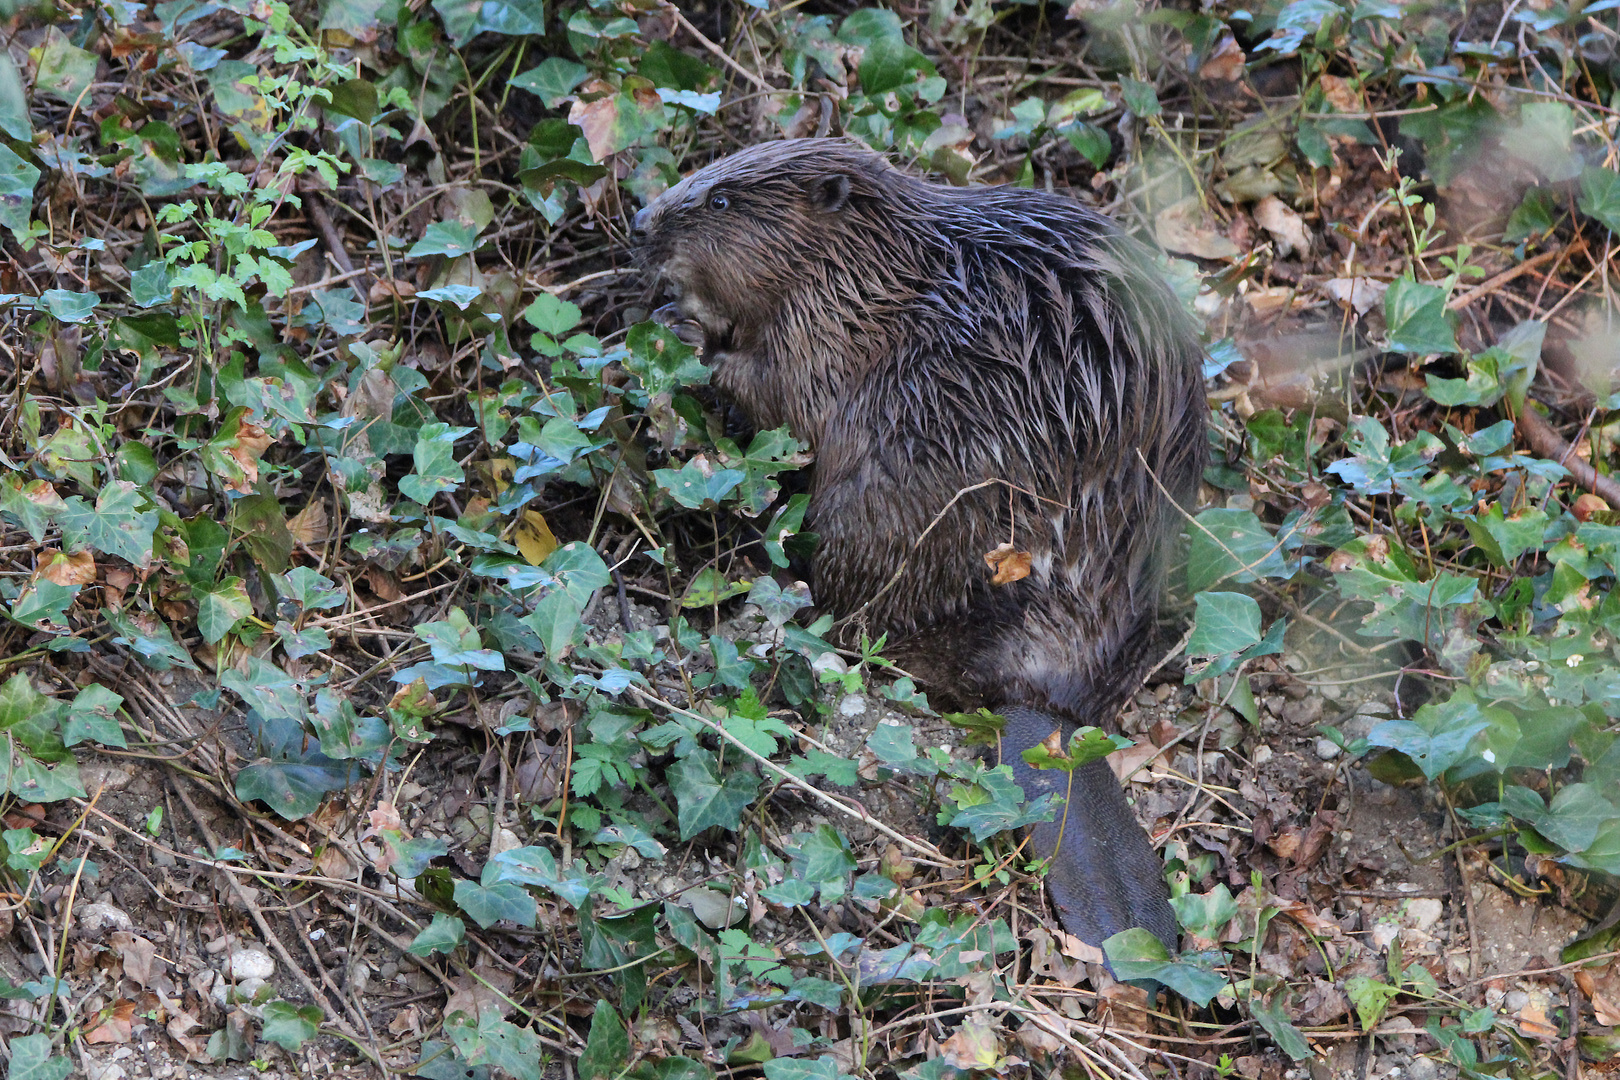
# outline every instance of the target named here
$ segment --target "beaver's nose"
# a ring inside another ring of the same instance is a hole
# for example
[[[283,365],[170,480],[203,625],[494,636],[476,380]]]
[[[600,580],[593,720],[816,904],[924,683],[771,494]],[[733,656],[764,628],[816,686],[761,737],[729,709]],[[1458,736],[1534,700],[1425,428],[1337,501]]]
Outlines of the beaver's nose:
[[[641,208],[634,216],[632,222],[632,232],[636,235],[645,235],[650,225],[652,214],[652,206]]]

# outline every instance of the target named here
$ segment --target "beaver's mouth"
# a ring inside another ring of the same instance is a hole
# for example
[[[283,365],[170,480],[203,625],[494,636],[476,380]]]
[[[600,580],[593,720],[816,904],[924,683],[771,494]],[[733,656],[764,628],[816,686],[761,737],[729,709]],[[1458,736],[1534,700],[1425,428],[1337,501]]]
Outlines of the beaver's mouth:
[[[731,334],[733,322],[706,301],[700,290],[690,288],[681,275],[671,273],[667,264],[659,270],[656,284],[660,295],[669,301],[654,312],[653,319],[672,329],[680,339],[703,353],[711,354],[725,345]]]

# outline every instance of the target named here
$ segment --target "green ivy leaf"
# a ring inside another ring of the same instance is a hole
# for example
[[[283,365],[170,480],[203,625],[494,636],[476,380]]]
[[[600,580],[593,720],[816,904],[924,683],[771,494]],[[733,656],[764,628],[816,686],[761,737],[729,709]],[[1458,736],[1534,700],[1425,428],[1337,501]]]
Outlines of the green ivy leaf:
[[[243,802],[261,800],[285,820],[299,820],[318,809],[326,793],[348,786],[343,780],[335,778],[332,772],[317,766],[288,761],[272,761],[249,764],[238,773],[235,784],[235,793]]]
[[[1264,999],[1254,996],[1249,999],[1250,1009],[1253,1015],[1281,1049],[1295,1061],[1308,1061],[1316,1056],[1304,1034],[1288,1020],[1286,1011],[1280,1000]]]
[[[80,496],[67,498],[58,518],[66,543],[78,550],[88,548],[124,559],[137,566],[148,566],[152,555],[152,538],[160,517],[144,493],[134,483],[113,479],[102,488],[93,507]]]
[[[52,316],[60,321],[74,324],[87,322],[100,302],[100,297],[94,293],[86,293],[60,289],[44,290],[40,297],[41,306]]]
[[[552,853],[541,847],[527,846],[502,852],[490,858],[483,871],[483,884],[490,885],[503,882],[541,887],[575,908],[580,908],[600,884],[600,879],[588,875],[582,876],[571,870],[571,876],[564,877]]]
[[[456,458],[454,442],[476,430],[472,428],[455,427],[442,423],[426,424],[418,431],[413,452],[414,473],[401,478],[398,486],[401,494],[425,506],[439,493],[454,490],[465,480],[465,474]]]
[[[1416,354],[1453,353],[1458,351],[1451,323],[1445,309],[1446,293],[1440,287],[1416,282],[1410,276],[1403,276],[1391,284],[1385,295],[1384,306],[1388,337],[1388,348],[1393,351]]]
[[[213,645],[223,639],[239,621],[253,615],[253,606],[243,578],[232,576],[207,589],[194,590],[194,598],[198,605],[197,626],[207,643]]]
[[[35,85],[37,89],[58,99],[70,106],[83,106],[87,96],[86,92],[94,82],[99,60],[96,54],[73,45],[59,28],[51,27],[45,45],[36,51]]]
[[[539,96],[547,108],[554,108],[589,76],[589,69],[583,65],[561,57],[549,57],[537,66],[513,78],[509,85],[528,91]],[[644,60],[640,70],[645,73],[646,65]]]
[[[445,840],[435,837],[421,837],[408,839],[398,830],[380,830],[379,835],[388,848],[391,861],[388,870],[401,879],[413,880],[426,871],[432,859],[449,854]]]
[[[478,238],[479,230],[473,226],[458,222],[440,222],[429,225],[424,231],[422,236],[406,254],[411,258],[421,258],[436,255],[455,258],[474,253],[482,244]],[[467,0],[476,6],[495,0]]]
[[[455,883],[453,896],[456,905],[483,928],[487,929],[503,918],[530,929],[536,925],[537,906],[533,897],[521,885],[508,881],[486,885],[466,880],[459,880]]]
[[[70,1060],[64,1057],[51,1057],[51,1038],[44,1033],[19,1037],[13,1037],[10,1041],[11,1059],[9,1073],[11,1080],[65,1080],[74,1070]]]
[[[416,935],[406,951],[417,956],[425,957],[440,953],[450,953],[465,940],[465,925],[460,918],[442,913],[435,913],[429,925]]]
[[[1218,583],[1244,584],[1265,577],[1287,577],[1289,572],[1279,542],[1250,510],[1213,508],[1198,515],[1192,528],[1187,571],[1189,589],[1197,594]]]
[[[42,577],[20,591],[10,609],[10,617],[20,624],[34,630],[55,628],[60,631],[67,628],[67,612],[79,594],[79,586],[63,586]]]
[[[1510,215],[1504,230],[1503,244],[1512,245],[1533,237],[1539,237],[1551,231],[1558,220],[1559,208],[1555,193],[1551,188],[1533,187],[1526,191],[1522,199]]]
[[[1357,1012],[1358,1019],[1364,1031],[1370,1031],[1377,1025],[1389,1003],[1400,993],[1399,988],[1367,975],[1354,975],[1345,980],[1345,990]]]
[[[267,719],[287,718],[301,724],[308,716],[306,691],[303,684],[274,664],[258,657],[251,657],[245,662],[243,670],[229,669],[220,676],[221,684],[241,696],[248,706]]]
[[[715,754],[698,748],[668,771],[671,788],[677,802],[677,814],[682,842],[712,826],[734,831],[740,824],[742,811],[753,801],[759,785],[759,778],[751,772],[734,765],[728,768],[722,780]]]
[[[648,394],[655,395],[669,393],[678,385],[700,385],[708,382],[709,371],[698,358],[694,350],[667,328],[653,323],[641,323],[631,328],[626,337],[627,355],[623,361],[624,367],[639,377]]]
[[[103,607],[101,614],[115,630],[114,643],[131,649],[152,669],[162,671],[176,665],[194,670],[198,667],[183,646],[176,640],[171,630],[157,615],[127,607],[116,612]]]
[[[498,1009],[484,1009],[475,1021],[458,1012],[445,1021],[445,1031],[452,1043],[465,1060],[473,1065],[488,1064],[505,1071],[515,1080],[542,1080],[541,1065],[546,1059],[534,1031],[518,1027],[501,1019]]]
[[[1125,76],[1120,78],[1121,95],[1126,107],[1138,118],[1146,118],[1158,115],[1163,111],[1155,87],[1150,83]]]
[[[1620,173],[1598,166],[1589,166],[1581,172],[1581,192],[1578,202],[1579,209],[1598,221],[1613,233],[1620,236]]]
[[[847,1074],[843,1074],[839,1068],[836,1059],[830,1055],[823,1055],[815,1059],[779,1057],[764,1061],[762,1067],[767,1080],[854,1080]]]
[[[1593,785],[1585,783],[1574,783],[1561,788],[1548,806],[1542,803],[1541,796],[1528,788],[1516,785],[1505,788],[1501,801],[1507,811],[1530,825],[1547,840],[1570,852],[1582,852],[1593,845],[1600,831],[1620,814],[1620,810]]]
[[[715,506],[728,494],[747,478],[747,473],[737,469],[715,468],[704,459],[695,458],[678,469],[656,469],[651,474],[659,488],[667,492],[676,503],[691,509],[701,509]]]
[[[19,156],[3,143],[0,143],[0,224],[8,228],[17,239],[22,240],[29,230],[34,188],[41,174],[39,169]],[[0,59],[0,76],[4,76],[7,68],[15,77],[15,70],[8,57]]]
[[[123,703],[123,698],[105,687],[92,683],[80,690],[68,707],[63,734],[64,745],[71,746],[89,740],[123,749],[127,744],[116,716]]]
[[[1091,163],[1094,168],[1101,169],[1105,166],[1112,151],[1112,143],[1107,133],[1100,128],[1088,122],[1079,121],[1060,129],[1060,133],[1067,139],[1071,146]]]
[[[0,791],[8,790],[22,800],[41,803],[57,801],[74,797],[83,798],[86,794],[81,782],[76,762],[70,756],[52,766],[22,751],[18,744],[22,741],[15,731],[6,736],[7,745],[0,748],[5,760],[0,762]]]
[[[1172,961],[1164,945],[1148,929],[1132,928],[1105,939],[1102,947],[1116,976],[1125,981],[1158,981],[1203,1008],[1228,985],[1226,977],[1193,960]]]
[[[1474,737],[1490,726],[1471,694],[1460,691],[1444,704],[1426,704],[1417,711],[1411,721],[1393,720],[1382,723],[1373,728],[1367,737],[1370,744],[1400,751],[1417,764],[1427,778],[1432,780],[1462,759]]]
[[[501,653],[483,648],[480,633],[461,608],[455,607],[450,609],[445,620],[421,624],[415,627],[415,634],[429,646],[436,663],[452,666],[470,667],[482,670],[497,671],[505,670],[505,660]]]
[[[434,0],[433,9],[438,12],[454,47],[460,49],[480,33],[489,32],[515,37],[544,34],[544,5],[542,0]]]
[[[1187,894],[1172,897],[1170,902],[1182,927],[1189,932],[1211,940],[1218,940],[1221,929],[1240,912],[1237,903],[1224,883],[1219,883],[1207,894]]]
[[[263,1038],[282,1047],[290,1052],[298,1050],[304,1043],[318,1034],[320,1024],[324,1018],[324,1013],[318,1006],[312,1005],[300,1007],[283,1000],[276,1000],[263,1005]]]
[[[598,1000],[592,1015],[591,1027],[585,1048],[578,1061],[577,1071],[582,1080],[617,1080],[629,1058],[630,1046],[626,1029],[616,1010],[606,1000]]]
[[[323,576],[310,567],[300,565],[284,575],[275,575],[272,579],[280,596],[294,600],[304,611],[342,607],[347,600],[347,592],[330,579]]]
[[[579,307],[548,292],[541,292],[523,313],[524,319],[537,329],[555,339],[561,339],[563,335],[580,324],[583,316]],[[555,57],[546,64],[557,62]]]
[[[1225,592],[1200,592],[1195,597],[1197,612],[1195,624],[1186,647],[1187,654],[1197,656],[1215,656],[1242,651],[1260,640],[1261,611],[1257,602],[1245,594]]]

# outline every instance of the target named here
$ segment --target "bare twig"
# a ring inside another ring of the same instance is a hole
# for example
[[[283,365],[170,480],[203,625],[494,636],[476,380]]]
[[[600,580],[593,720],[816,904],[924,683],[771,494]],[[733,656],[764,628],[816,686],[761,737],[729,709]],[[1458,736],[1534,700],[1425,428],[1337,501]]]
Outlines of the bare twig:
[[[1612,507],[1620,507],[1620,482],[1599,473],[1590,463],[1574,454],[1574,449],[1528,401],[1516,417],[1518,429],[1531,449],[1544,458],[1555,461],[1568,470],[1573,480],[1582,487],[1600,496]]]

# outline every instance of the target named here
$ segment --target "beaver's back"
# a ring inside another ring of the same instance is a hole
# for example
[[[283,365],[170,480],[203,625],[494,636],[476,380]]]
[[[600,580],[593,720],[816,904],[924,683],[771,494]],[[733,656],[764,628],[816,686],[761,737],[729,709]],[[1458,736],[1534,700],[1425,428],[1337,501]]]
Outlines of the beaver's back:
[[[1171,500],[1191,501],[1205,457],[1201,351],[1186,319],[1141,252],[1102,217],[1058,196],[1018,189],[947,189],[911,179],[888,227],[926,230],[933,271],[918,288],[909,335],[845,389],[819,444],[812,526],[823,538],[816,560],[817,600],[844,614],[862,609],[871,626],[918,637],[924,650],[949,649],[971,686],[991,704],[1021,703],[1094,723],[1107,723],[1132,688],[1155,602],[1164,542],[1175,530]],[[1031,554],[1030,576],[1010,585],[993,586],[984,555],[1004,543]],[[905,575],[884,590],[902,562]]]

